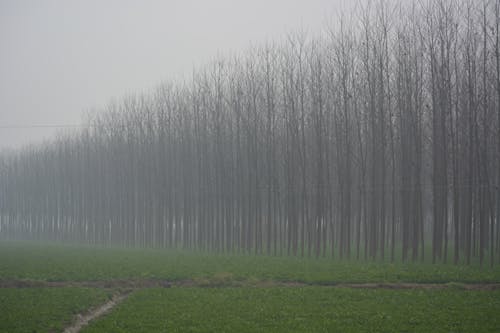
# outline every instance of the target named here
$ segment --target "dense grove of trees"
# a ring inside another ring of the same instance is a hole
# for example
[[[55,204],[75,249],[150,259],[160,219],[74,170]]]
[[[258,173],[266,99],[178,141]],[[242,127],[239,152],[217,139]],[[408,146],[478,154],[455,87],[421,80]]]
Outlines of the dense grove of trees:
[[[173,247],[230,252],[396,259],[422,260],[427,247],[432,247],[433,261],[469,262],[474,258],[493,263],[500,255],[500,66],[499,45],[500,1],[429,0],[425,3],[390,6],[380,0],[338,20],[338,27],[315,39],[302,33],[290,34],[284,41],[252,49],[243,56],[218,60],[196,72],[190,82],[165,83],[147,95],[129,97],[112,104],[89,121],[88,125],[77,133],[61,136],[50,144],[33,146],[0,157],[0,237],[139,246]]]

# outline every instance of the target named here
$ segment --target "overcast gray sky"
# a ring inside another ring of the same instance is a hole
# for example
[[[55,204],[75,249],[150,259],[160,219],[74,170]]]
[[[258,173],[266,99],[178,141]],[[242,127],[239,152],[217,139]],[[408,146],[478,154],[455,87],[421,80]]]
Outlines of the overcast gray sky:
[[[225,55],[244,50],[251,45],[279,39],[287,32],[302,29],[314,34],[325,28],[328,21],[340,11],[343,0],[168,0],[162,1],[116,0],[112,1],[96,0],[71,1],[67,0],[0,0],[0,149],[17,148],[25,144],[38,142],[55,134],[57,128],[51,126],[80,124],[83,112],[90,109],[103,107],[112,99],[118,99],[127,94],[150,90],[163,80],[190,75],[194,67],[201,66],[220,54]]]

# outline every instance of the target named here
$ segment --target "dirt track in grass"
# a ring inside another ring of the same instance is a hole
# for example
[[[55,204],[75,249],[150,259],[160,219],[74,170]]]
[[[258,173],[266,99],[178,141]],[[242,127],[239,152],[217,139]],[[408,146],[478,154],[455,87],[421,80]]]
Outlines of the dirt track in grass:
[[[308,283],[289,281],[261,280],[228,280],[192,279],[171,281],[156,279],[123,279],[103,280],[81,281],[54,281],[32,280],[0,279],[0,288],[41,288],[76,287],[99,288],[130,290],[148,288],[191,287],[292,287],[317,286],[364,289],[439,289],[452,288],[468,290],[496,290],[500,289],[500,283],[482,283],[468,284],[449,282],[451,283]]]
[[[127,298],[129,292],[125,292],[114,295],[111,300],[100,306],[92,309],[83,314],[78,314],[75,321],[69,327],[65,328],[64,333],[76,333],[80,332],[82,328],[86,326],[92,321],[100,317],[109,312],[117,305]]]

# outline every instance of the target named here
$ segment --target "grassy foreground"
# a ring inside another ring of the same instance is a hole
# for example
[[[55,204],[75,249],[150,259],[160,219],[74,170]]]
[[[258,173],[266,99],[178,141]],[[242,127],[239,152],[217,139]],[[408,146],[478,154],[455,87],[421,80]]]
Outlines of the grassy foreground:
[[[93,306],[103,303],[109,296],[107,292],[98,289],[82,288],[30,288],[26,289],[0,289],[0,332],[32,333],[37,332],[61,332],[65,326],[72,321],[75,315],[82,312]]]
[[[133,291],[125,301],[86,328],[85,332],[339,332],[498,332],[500,325],[500,290],[491,291],[463,290],[461,283],[500,283],[500,266],[487,267],[421,263],[394,263],[318,258],[282,257],[228,254],[207,254],[171,250],[114,248],[0,241],[0,280],[79,281],[125,279],[157,279],[194,281],[197,287],[182,287],[141,289]],[[34,288],[0,289],[0,332],[59,332],[80,313],[95,305],[104,303],[113,291],[93,288],[60,287],[54,288]],[[359,283],[365,282],[449,283],[445,289],[423,290],[352,289],[324,286],[320,284]],[[310,283],[315,286],[282,287],[265,281],[285,282],[290,281]],[[225,288],[200,288],[200,286],[220,286]]]
[[[88,326],[83,332],[87,333],[96,332],[427,332],[498,332],[500,325],[500,291],[488,292],[457,290],[366,290],[323,287],[302,287],[298,288],[186,288],[152,289],[137,291],[115,309],[112,313]]]
[[[103,280],[111,279],[152,278],[175,280],[212,278],[221,274],[239,280],[261,280],[296,281],[319,284],[376,282],[403,282],[436,283],[456,282],[467,283],[500,282],[500,264],[492,268],[475,265],[466,266],[462,265],[419,263],[395,263],[333,259],[329,258],[314,258],[258,256],[252,255],[206,254],[171,250],[111,248],[0,241],[0,279],[25,279],[59,281]]]

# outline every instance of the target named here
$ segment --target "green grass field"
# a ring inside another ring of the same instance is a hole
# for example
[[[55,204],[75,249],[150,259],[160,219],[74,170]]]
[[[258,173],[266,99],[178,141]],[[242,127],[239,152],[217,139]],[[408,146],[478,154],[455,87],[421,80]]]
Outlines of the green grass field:
[[[325,287],[300,287],[298,288],[187,288],[151,289],[138,291],[107,316],[84,329],[84,333],[112,332],[293,332],[498,332],[500,328],[500,291],[490,292],[455,290],[437,290],[433,291],[411,290],[366,290]]]
[[[87,288],[29,288],[23,289],[0,289],[0,332],[24,332],[29,333],[40,332],[61,332],[65,326],[71,323],[75,315],[82,312],[91,307],[105,302],[109,298],[109,293],[103,290]]]
[[[134,289],[125,301],[83,330],[87,332],[374,332],[500,332],[500,290],[464,290],[463,283],[500,283],[500,266],[490,267],[423,263],[393,263],[319,258],[275,257],[248,255],[224,255],[154,249],[130,249],[2,241],[0,245],[0,281],[62,281],[60,285],[66,282],[124,279],[161,279],[180,282],[169,288]],[[76,316],[94,306],[105,303],[118,287],[112,286],[108,289],[67,287],[0,289],[0,332],[61,332]],[[352,289],[333,286],[340,283],[389,283],[446,283],[445,288],[428,290],[418,289]],[[276,282],[302,282],[285,288]],[[191,281],[196,283],[182,285],[181,281]]]
[[[477,265],[461,265],[421,263],[395,263],[348,260],[335,260],[328,258],[273,257],[271,256],[206,254],[170,250],[110,248],[45,244],[22,242],[0,242],[0,279],[26,279],[60,281],[103,280],[109,279],[152,278],[175,280],[199,278],[209,278],[222,274],[229,274],[235,279],[294,281],[319,284],[378,282],[404,282],[435,283],[458,282],[466,283],[489,282],[500,282],[500,264],[491,268],[487,266],[481,268]]]

